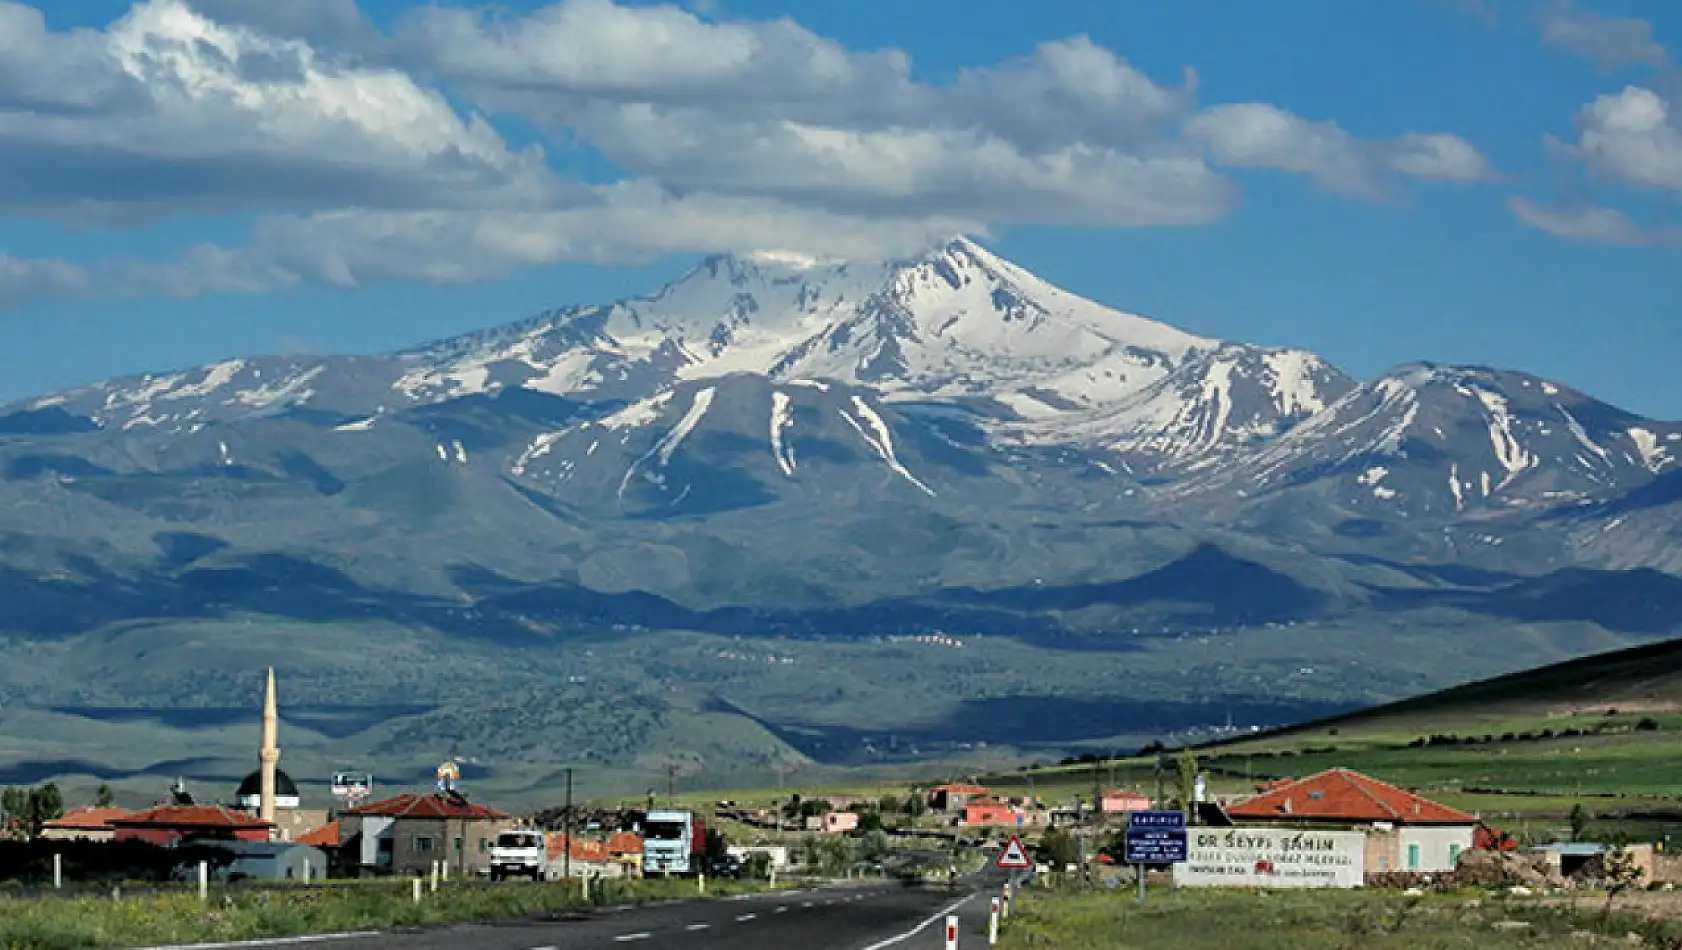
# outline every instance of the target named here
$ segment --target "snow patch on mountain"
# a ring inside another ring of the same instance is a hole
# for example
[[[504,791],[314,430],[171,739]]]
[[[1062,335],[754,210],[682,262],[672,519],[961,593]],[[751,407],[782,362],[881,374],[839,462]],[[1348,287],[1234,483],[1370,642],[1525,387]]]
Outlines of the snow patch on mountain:
[[[659,467],[663,468],[669,465],[674,454],[683,441],[704,418],[712,403],[716,390],[709,386],[697,391],[689,408],[673,428],[667,431],[650,450],[628,467],[619,483],[618,494],[621,499],[641,466],[651,460],[657,458]],[[650,475],[653,479],[658,480],[659,475]]]
[[[1674,459],[1667,445],[1660,442],[1659,436],[1647,429],[1639,427],[1631,427],[1626,430],[1636,448],[1643,466],[1655,474],[1661,473]],[[1669,442],[1682,441],[1682,435],[1671,433],[1668,437]]]
[[[785,476],[793,476],[797,466],[792,446],[785,443],[784,432],[793,427],[793,419],[790,410],[791,400],[785,392],[779,390],[772,392],[772,408],[770,420],[770,437],[772,453]]]
[[[894,472],[931,497],[937,493],[917,478],[900,462],[894,449],[891,432],[879,414],[860,397],[854,395],[851,401],[860,418],[856,419],[844,409],[838,410],[840,414]],[[871,428],[870,432],[865,431],[865,424]]]

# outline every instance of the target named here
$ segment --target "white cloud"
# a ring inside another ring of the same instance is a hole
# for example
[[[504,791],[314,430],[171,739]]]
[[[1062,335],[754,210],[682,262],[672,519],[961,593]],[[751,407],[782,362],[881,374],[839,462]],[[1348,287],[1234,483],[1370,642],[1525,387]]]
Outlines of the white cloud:
[[[0,301],[69,293],[178,295],[282,288],[306,281],[349,286],[382,279],[475,280],[558,260],[629,260],[665,252],[780,248],[859,258],[901,252],[956,232],[1014,225],[1189,226],[1220,218],[1239,202],[1238,186],[1218,166],[1279,168],[1311,176],[1343,194],[1377,196],[1390,176],[1465,182],[1490,177],[1488,164],[1473,146],[1452,135],[1405,132],[1388,141],[1360,141],[1332,122],[1309,122],[1275,106],[1252,102],[1197,111],[1197,74],[1186,68],[1175,84],[1158,81],[1084,35],[1045,42],[1006,62],[963,69],[940,85],[917,80],[904,51],[850,49],[788,20],[712,20],[675,4],[623,6],[608,0],[566,0],[523,15],[427,5],[383,35],[350,0],[144,0],[104,30],[50,31],[36,9],[0,0],[0,212],[100,224],[146,222],[162,214],[255,213],[257,220],[243,245],[195,247],[162,263],[128,259],[81,264],[6,259]],[[494,124],[508,114],[532,121],[562,155],[576,145],[608,157],[625,179],[597,186],[560,174],[543,148],[514,145]]]
[[[1376,196],[1382,192],[1382,169],[1409,176],[1442,181],[1474,181],[1492,177],[1489,163],[1471,144],[1453,135],[1409,133],[1391,142],[1361,142],[1333,122],[1308,120],[1266,103],[1241,103],[1212,107],[1191,118],[1186,125],[1186,134],[1207,146],[1217,163],[1277,169],[1309,175],[1334,192],[1356,196]]]
[[[1409,133],[1380,147],[1384,159],[1390,168],[1399,173],[1419,178],[1443,181],[1466,182],[1488,180],[1494,177],[1494,172],[1486,158],[1471,144],[1454,135]]]
[[[1666,49],[1653,38],[1650,25],[1644,20],[1627,17],[1604,16],[1578,9],[1568,0],[1558,0],[1542,8],[1540,24],[1542,39],[1545,44],[1588,60],[1606,71],[1632,65],[1664,66],[1669,59]]]
[[[1682,243],[1682,229],[1670,227],[1652,228],[1642,227],[1619,210],[1597,205],[1582,206],[1566,209],[1546,208],[1521,197],[1513,197],[1508,202],[1509,209],[1523,223],[1558,237],[1578,241],[1635,246]]]
[[[1669,102],[1653,90],[1631,85],[1616,94],[1602,95],[1580,110],[1575,121],[1579,137],[1575,144],[1554,143],[1560,152],[1577,160],[1594,173],[1637,187],[1682,192],[1682,130]]]
[[[91,276],[85,268],[64,261],[21,259],[0,252],[0,306],[11,306],[48,298],[83,296],[91,287]]]
[[[38,11],[0,0],[0,205],[0,210],[76,218],[91,212],[218,210],[363,204],[378,206],[520,204],[540,198],[547,174],[540,150],[513,151],[485,120],[460,118],[442,96],[392,69],[355,68],[331,62],[299,40],[276,40],[247,28],[217,25],[178,0],[154,0],[138,5],[106,31],[47,32]]]

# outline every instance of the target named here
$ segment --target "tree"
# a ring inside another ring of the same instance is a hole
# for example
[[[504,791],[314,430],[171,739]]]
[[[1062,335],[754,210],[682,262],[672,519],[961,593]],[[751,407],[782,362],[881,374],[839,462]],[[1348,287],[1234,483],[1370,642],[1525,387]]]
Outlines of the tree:
[[[715,827],[710,827],[706,829],[705,844],[705,856],[710,861],[720,861],[729,855],[728,841],[722,832]]]
[[[114,793],[110,786],[102,783],[97,789],[94,807],[102,809],[110,808],[114,806]]]
[[[908,796],[905,802],[905,813],[913,819],[919,818],[926,812],[927,804],[924,796],[913,790]]]
[[[1616,841],[1608,847],[1603,856],[1603,882],[1607,892],[1607,896],[1602,915],[1603,921],[1610,917],[1614,902],[1620,894],[1639,883],[1645,872],[1636,863],[1620,833]]]
[[[1193,804],[1199,763],[1195,753],[1185,748],[1176,758],[1176,783],[1180,806],[1189,816],[1194,810]]]
[[[54,783],[49,782],[35,788],[8,788],[0,791],[0,827],[29,840],[38,837],[45,822],[61,817],[64,813],[62,793]]]
[[[1079,842],[1067,829],[1054,828],[1046,832],[1037,848],[1038,856],[1057,871],[1061,871],[1068,866],[1079,861]]]
[[[1569,816],[1570,829],[1573,842],[1581,841],[1590,821],[1590,816],[1580,802],[1573,806]]]
[[[900,813],[904,810],[904,802],[896,796],[891,793],[883,796],[878,803],[877,810],[884,815]]]
[[[761,851],[756,851],[749,854],[742,867],[742,876],[747,879],[758,880],[769,879],[772,866],[772,859],[768,853]]]

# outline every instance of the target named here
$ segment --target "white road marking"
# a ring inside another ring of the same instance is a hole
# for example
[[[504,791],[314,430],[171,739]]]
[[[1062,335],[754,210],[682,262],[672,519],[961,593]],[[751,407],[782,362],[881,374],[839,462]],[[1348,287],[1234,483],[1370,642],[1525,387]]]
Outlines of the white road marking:
[[[753,920],[757,918],[757,914],[749,913],[736,916],[736,920],[739,922],[745,922]]]
[[[694,923],[686,926],[684,930],[694,932],[710,928],[710,924],[706,923]]]
[[[620,935],[613,938],[617,942],[626,942],[643,940],[651,938],[652,934],[647,932]]]
[[[914,936],[935,923],[942,920],[960,907],[972,900],[976,895],[971,894],[945,908],[918,924],[913,928],[903,933],[876,943],[862,949],[865,950],[878,950],[895,945]]]
[[[805,901],[800,905],[804,908],[810,908],[814,906],[814,901]]]
[[[774,909],[774,913],[783,913],[787,912],[789,908],[785,905],[779,906]]]
[[[236,941],[199,943],[182,945],[135,948],[131,950],[222,950],[232,948],[278,946],[314,943],[382,935],[378,931],[360,931],[255,939]]]

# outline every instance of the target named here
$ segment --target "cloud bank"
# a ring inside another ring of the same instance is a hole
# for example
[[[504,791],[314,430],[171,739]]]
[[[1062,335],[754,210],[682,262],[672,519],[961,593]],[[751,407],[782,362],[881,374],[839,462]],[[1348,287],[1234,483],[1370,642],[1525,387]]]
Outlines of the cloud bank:
[[[169,260],[54,261],[0,255],[0,306],[64,296],[175,296],[399,279],[451,282],[490,279],[516,268],[566,260],[631,261],[670,252],[780,250],[858,257],[903,253],[957,231],[981,234],[1021,224],[1176,228],[1216,222],[1240,205],[1239,168],[1302,176],[1333,193],[1367,201],[1393,195],[1403,182],[1458,183],[1492,180],[1491,165],[1471,142],[1445,131],[1396,129],[1391,139],[1361,140],[1334,123],[1261,102],[1200,104],[1196,71],[1154,78],[1084,35],[1044,42],[1018,58],[964,69],[940,84],[918,81],[904,51],[851,49],[789,20],[715,20],[675,5],[628,7],[606,0],[566,0],[523,14],[450,6],[421,6],[382,32],[349,0],[145,0],[102,29],[51,30],[38,8],[0,0],[0,215],[87,227],[134,228],[189,214],[252,222],[244,241],[190,248]],[[1641,148],[1669,147],[1661,129],[1634,129],[1643,102],[1625,102],[1571,147],[1603,171],[1668,182],[1675,169],[1643,157]],[[613,170],[587,178],[566,170],[580,161]],[[1557,42],[1609,56],[1576,32]]]

